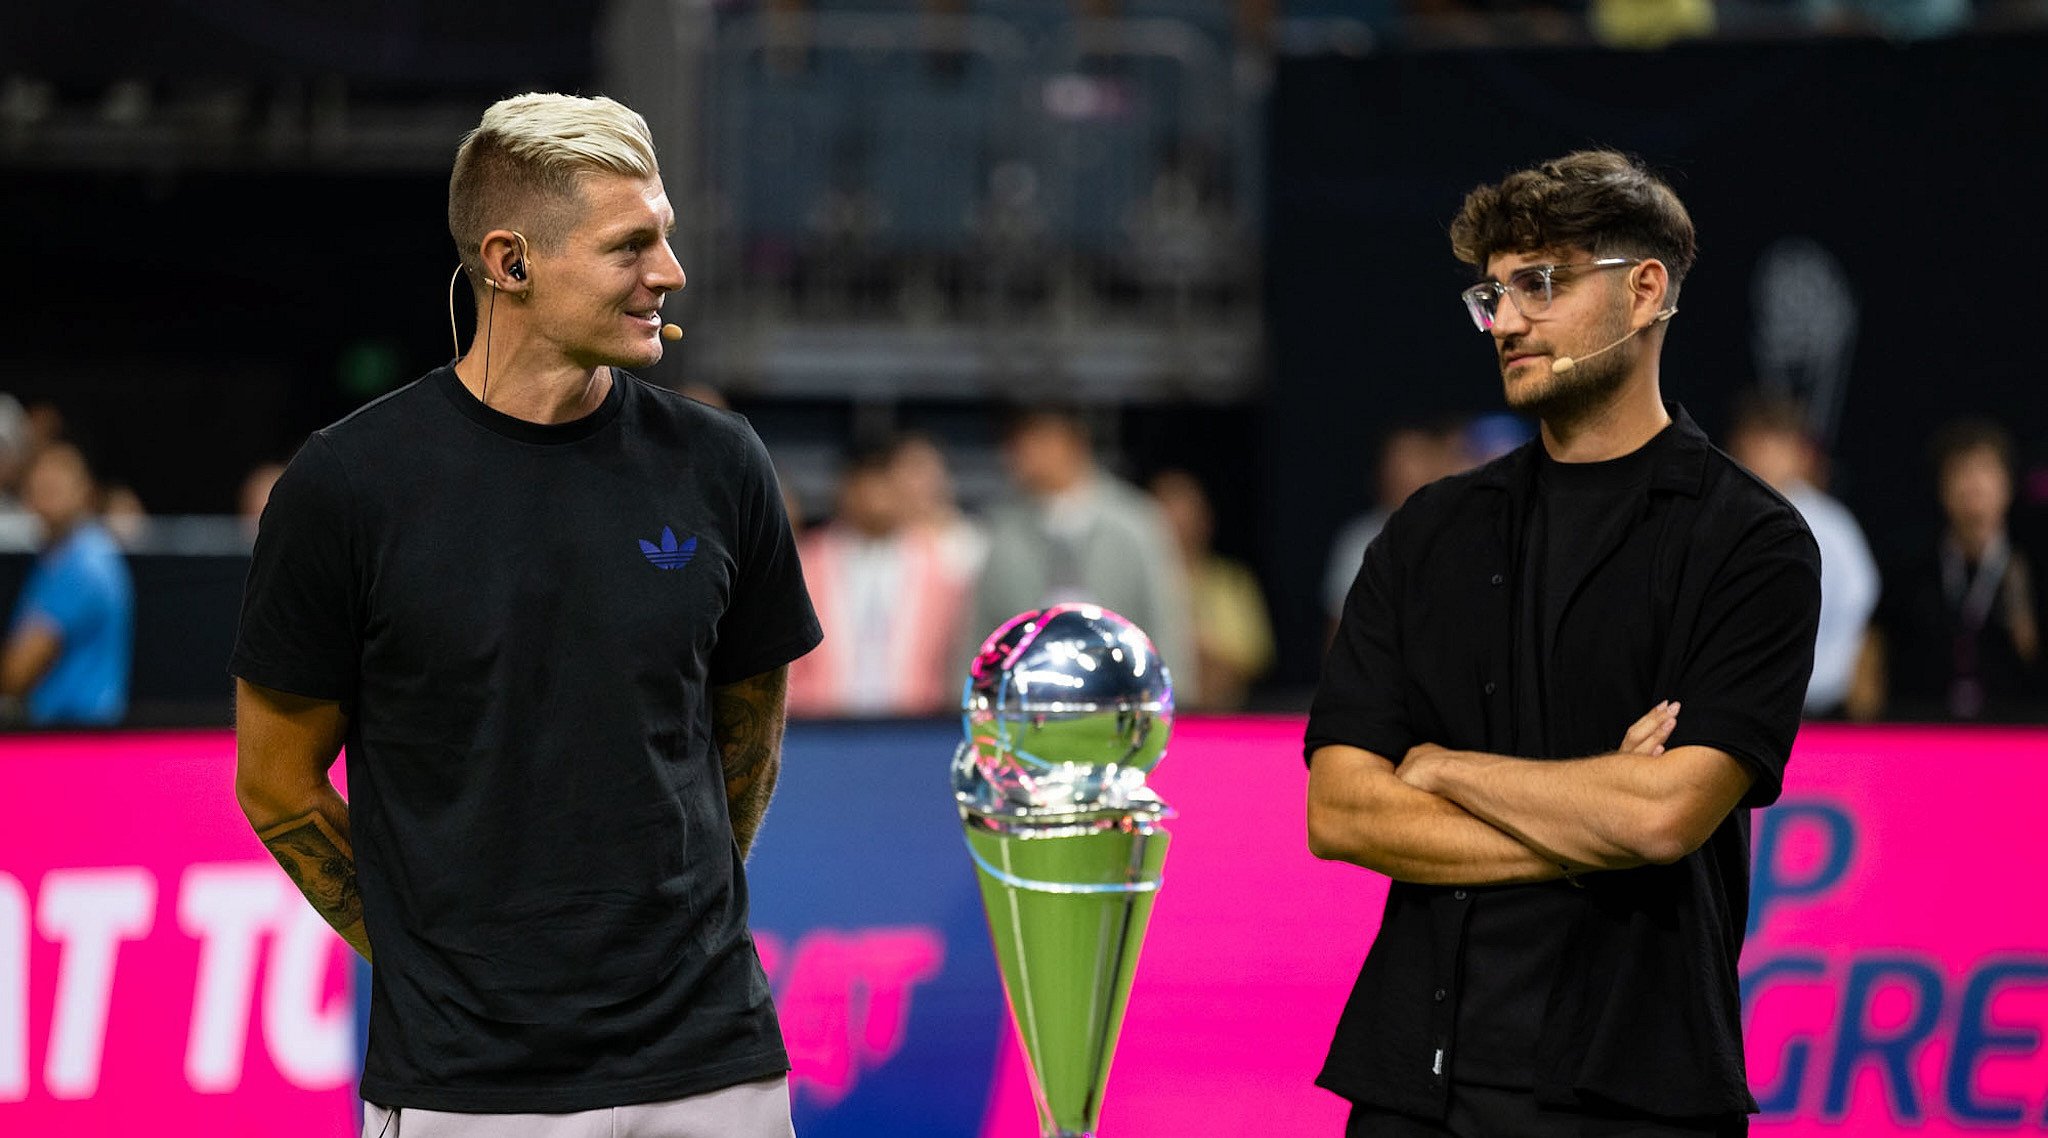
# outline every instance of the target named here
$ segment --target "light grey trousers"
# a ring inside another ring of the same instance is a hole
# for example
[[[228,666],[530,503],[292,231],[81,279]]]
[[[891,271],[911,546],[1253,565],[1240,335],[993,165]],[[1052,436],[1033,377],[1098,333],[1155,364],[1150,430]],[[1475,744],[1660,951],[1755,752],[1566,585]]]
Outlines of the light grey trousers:
[[[365,1102],[363,1138],[794,1138],[788,1082],[785,1075],[675,1100],[564,1114],[463,1114],[403,1108],[389,1109]]]

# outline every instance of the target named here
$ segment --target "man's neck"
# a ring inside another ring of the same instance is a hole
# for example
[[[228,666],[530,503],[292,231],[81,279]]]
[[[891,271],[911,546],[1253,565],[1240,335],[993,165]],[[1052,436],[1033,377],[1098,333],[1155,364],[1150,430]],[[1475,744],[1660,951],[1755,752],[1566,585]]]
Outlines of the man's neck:
[[[455,372],[469,392],[492,409],[521,420],[544,425],[574,421],[595,411],[608,393],[613,380],[610,367],[583,367],[562,360],[542,366],[501,340],[490,357],[477,345],[455,365]]]
[[[1599,462],[1628,455],[1641,448],[1673,421],[1663,405],[1655,370],[1631,380],[1610,400],[1567,419],[1544,418],[1541,422],[1541,437],[1547,453],[1555,461],[1566,463]]]
[[[1050,481],[1040,487],[1035,496],[1048,507],[1060,504],[1074,504],[1085,500],[1094,482],[1094,472],[1092,468],[1084,467],[1069,473],[1056,483]]]
[[[1949,533],[1966,560],[1973,564],[1981,562],[1989,550],[2004,531],[2001,525],[1975,525],[1960,527],[1952,525]]]
[[[64,544],[87,520],[84,515],[60,521],[44,520],[43,541],[43,549],[54,549]]]

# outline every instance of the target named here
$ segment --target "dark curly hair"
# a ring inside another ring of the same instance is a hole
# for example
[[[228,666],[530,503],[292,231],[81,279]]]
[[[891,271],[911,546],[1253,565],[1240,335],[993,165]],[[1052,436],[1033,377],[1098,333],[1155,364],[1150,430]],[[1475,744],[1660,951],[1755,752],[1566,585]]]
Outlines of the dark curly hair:
[[[1627,256],[1658,259],[1668,269],[1671,299],[1696,258],[1695,230],[1688,213],[1670,186],[1636,159],[1612,150],[1583,150],[1511,174],[1496,185],[1482,185],[1469,192],[1448,231],[1457,259],[1482,271],[1495,254],[1582,247],[1596,256]]]

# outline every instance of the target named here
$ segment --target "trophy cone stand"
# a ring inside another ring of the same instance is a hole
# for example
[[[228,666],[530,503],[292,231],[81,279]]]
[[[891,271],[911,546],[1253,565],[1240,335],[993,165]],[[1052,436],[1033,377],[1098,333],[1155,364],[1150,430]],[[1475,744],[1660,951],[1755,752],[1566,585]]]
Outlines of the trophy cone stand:
[[[1008,1000],[1029,1065],[1042,1134],[1049,1138],[1082,1138],[1095,1134],[1108,1074],[1170,837],[1151,820],[1092,831],[1033,834],[1028,827],[997,828],[986,819],[969,815],[965,824]]]
[[[1171,719],[1171,681],[1136,627],[1093,606],[1058,606],[1015,618],[992,635],[975,662],[965,700],[968,738],[955,754],[952,781],[1010,1008],[1022,1040],[1043,1138],[1092,1138],[1098,1126],[1107,1079],[1169,841],[1160,822],[1172,813],[1145,785],[1145,774],[1163,753]]]

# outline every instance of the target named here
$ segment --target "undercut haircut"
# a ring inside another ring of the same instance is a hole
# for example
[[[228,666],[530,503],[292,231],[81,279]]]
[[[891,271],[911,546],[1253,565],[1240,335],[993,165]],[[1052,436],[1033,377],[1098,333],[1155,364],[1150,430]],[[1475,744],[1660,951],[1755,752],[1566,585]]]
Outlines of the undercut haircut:
[[[579,179],[588,174],[615,174],[651,179],[659,174],[651,133],[642,116],[610,98],[531,93],[502,100],[486,110],[478,126],[466,135],[457,152],[449,185],[449,229],[474,288],[485,280],[480,247],[485,234],[500,228],[520,232],[534,249],[555,249],[580,215]]]
[[[1624,256],[1662,261],[1670,277],[1666,305],[1675,302],[1681,282],[1694,263],[1697,253],[1695,231],[1688,213],[1669,184],[1632,157],[1610,150],[1583,150],[1511,174],[1496,185],[1482,185],[1469,192],[1448,231],[1456,258],[1482,273],[1494,255],[1583,248],[1596,257]]]

